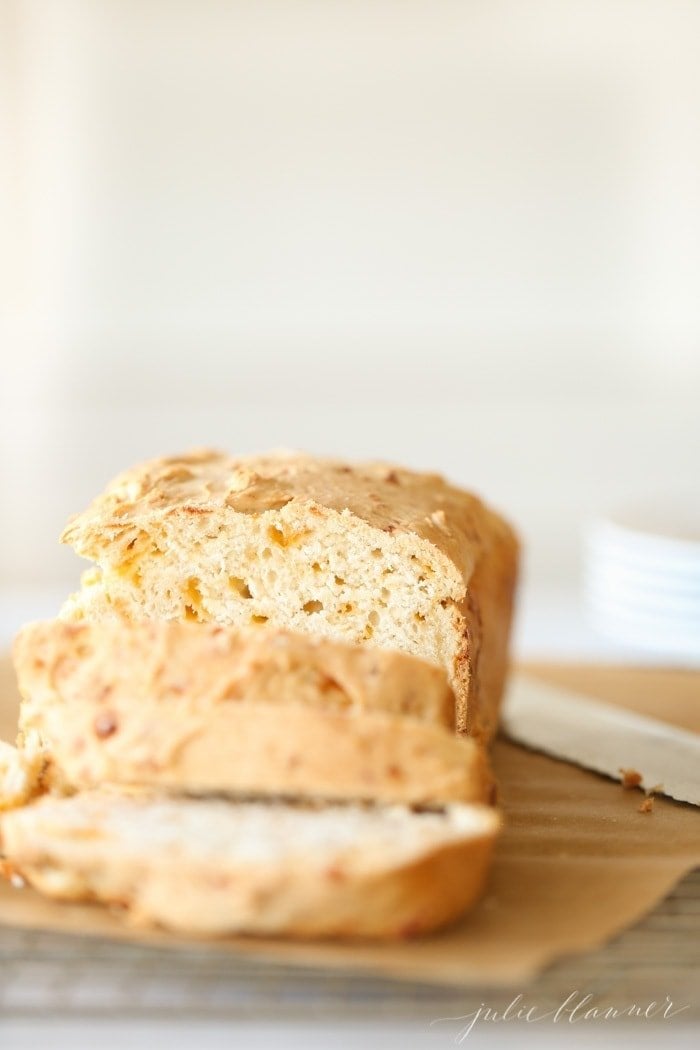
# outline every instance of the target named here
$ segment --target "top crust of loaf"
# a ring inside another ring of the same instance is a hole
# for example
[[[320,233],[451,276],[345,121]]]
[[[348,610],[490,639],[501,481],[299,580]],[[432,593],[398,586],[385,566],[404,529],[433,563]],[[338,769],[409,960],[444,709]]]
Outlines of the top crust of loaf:
[[[257,456],[233,457],[216,450],[196,450],[179,456],[155,458],[119,474],[85,511],[71,518],[60,539],[79,554],[99,562],[113,540],[144,520],[176,514],[211,514],[226,507],[245,514],[261,514],[293,503],[355,517],[387,534],[406,534],[422,539],[444,554],[459,574],[456,598],[462,597],[480,554],[484,530],[515,543],[514,534],[505,521],[486,507],[477,497],[453,486],[437,474],[419,473],[380,462],[354,465],[295,452],[274,452]]]

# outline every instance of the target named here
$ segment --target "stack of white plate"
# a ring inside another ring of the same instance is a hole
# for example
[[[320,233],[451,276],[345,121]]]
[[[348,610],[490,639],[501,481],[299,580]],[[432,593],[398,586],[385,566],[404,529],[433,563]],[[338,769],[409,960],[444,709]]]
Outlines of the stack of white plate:
[[[592,524],[587,539],[585,573],[585,585],[588,608],[593,627],[601,633],[619,642],[657,653],[685,657],[694,663],[700,660],[700,497],[697,508],[685,508],[670,515],[667,510],[598,520]]]

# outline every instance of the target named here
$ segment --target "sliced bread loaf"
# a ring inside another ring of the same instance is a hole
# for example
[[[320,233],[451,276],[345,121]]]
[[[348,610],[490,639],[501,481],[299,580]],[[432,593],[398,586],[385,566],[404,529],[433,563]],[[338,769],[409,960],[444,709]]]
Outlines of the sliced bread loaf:
[[[475,901],[483,887],[499,817],[487,807],[452,805],[439,812],[415,812],[403,807],[332,806],[313,810],[289,804],[177,799],[96,791],[59,799],[49,797],[0,816],[0,839],[10,865],[40,891],[52,897],[71,900],[93,899],[126,907],[131,919],[196,934],[221,935],[234,932],[305,937],[392,938],[429,932],[454,920]]]
[[[164,786],[174,790],[386,800],[419,803],[454,800],[487,801],[493,788],[487,761],[477,742],[453,733],[454,699],[442,668],[399,652],[387,652],[268,627],[239,629],[211,624],[159,621],[135,622],[118,619],[92,623],[55,620],[26,625],[15,641],[14,658],[22,700],[20,715],[20,739],[41,740],[53,774],[67,787],[82,788],[107,782]]]
[[[486,740],[494,734],[506,667],[508,637],[517,567],[517,541],[509,525],[474,496],[455,488],[440,477],[373,463],[355,465],[298,454],[233,458],[218,452],[202,451],[147,462],[117,477],[90,507],[70,521],[61,538],[98,567],[85,575],[83,589],[66,603],[62,615],[69,619],[97,619],[119,615],[131,619],[174,619],[237,625],[270,624],[385,649],[403,650],[445,667],[456,696],[456,727]]]

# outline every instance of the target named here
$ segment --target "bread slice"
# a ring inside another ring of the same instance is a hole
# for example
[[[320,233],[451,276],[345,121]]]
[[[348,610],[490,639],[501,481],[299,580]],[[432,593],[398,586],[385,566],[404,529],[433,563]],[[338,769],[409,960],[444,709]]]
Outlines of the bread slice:
[[[304,632],[413,654],[445,667],[456,695],[456,728],[487,740],[494,734],[506,668],[508,638],[517,568],[517,540],[509,525],[474,496],[455,488],[440,477],[374,463],[357,465],[287,453],[235,458],[211,450],[149,461],[117,477],[85,512],[71,519],[61,538],[80,554],[96,562],[97,569],[85,575],[83,590],[69,600],[62,613],[68,619],[96,619],[120,614],[127,618],[177,619],[240,625],[268,623]]]
[[[312,810],[289,804],[177,799],[96,791],[62,799],[50,797],[0,816],[0,834],[9,865],[40,891],[52,897],[71,900],[91,899],[125,906],[133,920],[157,924],[185,933],[219,935],[236,932],[303,937],[396,938],[425,933],[451,922],[475,901],[483,888],[499,817],[488,807],[455,805],[438,812],[415,812],[403,807],[333,806]]]
[[[488,800],[493,787],[486,757],[477,742],[453,733],[454,699],[442,668],[402,653],[386,652],[272,628],[237,628],[173,621],[72,623],[56,620],[26,625],[15,641],[14,658],[22,700],[19,738],[40,739],[51,761],[52,775],[74,789],[108,782],[164,786],[174,790],[387,800],[417,803]]]

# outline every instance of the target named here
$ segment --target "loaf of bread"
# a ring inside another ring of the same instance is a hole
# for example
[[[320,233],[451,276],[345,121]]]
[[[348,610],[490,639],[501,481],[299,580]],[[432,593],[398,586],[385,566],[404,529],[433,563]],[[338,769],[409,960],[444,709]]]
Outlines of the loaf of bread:
[[[14,659],[22,699],[19,738],[40,739],[51,764],[51,775],[69,789],[111,783],[156,785],[176,791],[293,795],[320,798],[375,799],[420,803],[447,801],[488,801],[493,785],[483,750],[474,740],[453,733],[454,697],[441,668],[400,652],[388,652],[269,627],[241,628],[183,622],[111,620],[77,623],[55,620],[27,625],[15,640]]]
[[[147,794],[120,794],[102,790],[60,799],[49,797],[0,816],[0,839],[11,868],[48,896],[69,900],[96,900],[125,907],[133,921],[160,925],[185,933],[216,935],[238,932],[309,937],[394,938],[427,933],[457,918],[476,898],[482,889],[499,819],[489,807],[452,805],[439,812],[416,812],[404,807],[330,806],[313,810],[281,802],[264,803],[158,797]]]
[[[236,458],[209,450],[151,461],[119,475],[85,512],[72,519],[61,538],[97,566],[85,575],[82,590],[68,601],[62,614],[65,618],[93,620],[119,616],[129,619],[187,620],[240,626],[268,624],[373,647],[407,652],[444,667],[456,696],[456,729],[488,741],[495,732],[505,673],[518,550],[514,533],[505,521],[476,498],[438,477],[375,463],[358,465],[288,453]]]

